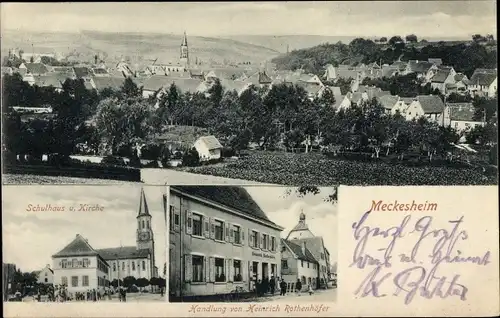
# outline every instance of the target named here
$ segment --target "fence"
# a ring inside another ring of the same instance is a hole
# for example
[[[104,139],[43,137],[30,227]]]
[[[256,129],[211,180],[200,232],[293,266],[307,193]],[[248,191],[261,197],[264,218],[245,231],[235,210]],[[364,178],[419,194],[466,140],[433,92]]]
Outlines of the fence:
[[[88,178],[105,179],[125,181],[131,181],[140,182],[141,180],[140,169],[136,169],[127,167],[109,166],[95,166],[71,167],[63,167],[44,165],[8,164],[4,166],[4,173],[9,174],[26,174],[35,175],[52,176],[67,177]]]

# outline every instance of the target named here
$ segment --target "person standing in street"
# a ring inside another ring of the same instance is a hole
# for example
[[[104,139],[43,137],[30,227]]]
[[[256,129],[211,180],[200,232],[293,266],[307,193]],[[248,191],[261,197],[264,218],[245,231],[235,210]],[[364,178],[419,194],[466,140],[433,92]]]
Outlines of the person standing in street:
[[[301,283],[300,279],[297,279],[296,285],[295,288],[296,286],[296,291],[298,295],[299,296],[300,296],[302,287],[302,283]]]
[[[281,295],[285,296],[286,294],[287,283],[285,282],[283,278],[282,279],[280,285],[280,295]]]
[[[269,281],[270,285],[270,292],[272,296],[274,296],[276,284],[276,282],[273,275],[272,277],[271,275],[270,283]]]

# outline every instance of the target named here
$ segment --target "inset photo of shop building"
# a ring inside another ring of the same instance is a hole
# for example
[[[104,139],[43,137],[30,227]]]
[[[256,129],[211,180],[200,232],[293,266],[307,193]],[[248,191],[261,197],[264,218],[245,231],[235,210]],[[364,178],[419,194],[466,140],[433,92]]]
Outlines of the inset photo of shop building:
[[[337,230],[337,216],[336,189],[308,187],[298,188],[266,186],[239,187],[235,186],[170,186],[165,201],[165,208],[168,212],[169,249],[168,256],[168,279],[169,301],[176,302],[257,301],[299,300],[310,301],[331,301],[336,298]]]

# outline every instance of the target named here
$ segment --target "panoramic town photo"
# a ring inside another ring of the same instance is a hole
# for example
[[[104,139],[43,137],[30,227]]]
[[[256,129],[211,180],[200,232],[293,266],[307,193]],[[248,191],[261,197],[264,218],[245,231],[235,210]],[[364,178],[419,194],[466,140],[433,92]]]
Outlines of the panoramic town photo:
[[[2,4],[2,55],[3,182],[7,184],[75,183],[224,184],[321,185],[497,185],[497,53],[495,1],[404,1],[332,1],[328,2],[150,3],[72,3]]]
[[[2,210],[3,222],[2,228],[3,260],[3,301],[35,302],[166,302],[165,215],[163,207],[164,187],[116,186],[76,186],[65,187],[48,185],[43,187],[31,186],[3,186]]]
[[[168,284],[170,302],[277,302],[281,301],[306,302],[337,301],[337,213],[336,188],[261,186],[187,186],[170,186],[166,203],[169,213],[167,224],[169,228]]]

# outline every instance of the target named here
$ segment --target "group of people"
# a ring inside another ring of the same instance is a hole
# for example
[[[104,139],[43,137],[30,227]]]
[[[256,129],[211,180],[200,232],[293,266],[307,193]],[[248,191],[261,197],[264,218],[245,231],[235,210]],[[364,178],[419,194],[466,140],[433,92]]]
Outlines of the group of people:
[[[277,282],[273,275],[270,279],[266,277],[262,280],[258,279],[256,282],[255,289],[258,297],[264,296],[265,294],[269,293],[272,295],[274,295],[277,284]],[[288,283],[285,282],[283,278],[279,282],[280,295],[285,297],[288,287]],[[303,289],[302,283],[299,278],[294,285],[292,292],[296,292],[299,297],[301,295],[302,287]],[[311,296],[314,292],[311,284],[307,284],[307,291]]]
[[[111,296],[112,294],[111,290],[107,289],[105,289],[101,294],[101,291],[94,289],[90,290],[85,291],[87,292],[76,292],[75,295],[75,300],[80,301],[98,301],[107,299],[111,300]]]
[[[50,286],[47,291],[47,301],[52,302],[63,302],[71,300],[80,301],[91,301],[112,300],[112,296],[115,292],[109,288],[104,289],[103,291],[96,289],[90,289],[84,292],[76,292],[73,294],[68,292],[66,286],[62,285],[57,285],[55,287]],[[118,297],[120,302],[126,302],[126,289],[122,287],[117,289]],[[42,302],[42,294],[39,288],[34,296],[33,294],[34,301]]]

